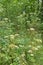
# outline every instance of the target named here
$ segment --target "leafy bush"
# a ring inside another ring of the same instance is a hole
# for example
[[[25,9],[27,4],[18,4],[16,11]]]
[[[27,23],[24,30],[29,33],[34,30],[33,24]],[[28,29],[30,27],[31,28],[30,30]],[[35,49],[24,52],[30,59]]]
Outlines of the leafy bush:
[[[40,13],[41,5],[41,1],[35,0],[0,0],[0,65],[43,65],[43,48],[42,41],[43,43],[42,38],[43,37],[41,33],[43,33],[43,23],[41,23],[41,20],[39,15]]]

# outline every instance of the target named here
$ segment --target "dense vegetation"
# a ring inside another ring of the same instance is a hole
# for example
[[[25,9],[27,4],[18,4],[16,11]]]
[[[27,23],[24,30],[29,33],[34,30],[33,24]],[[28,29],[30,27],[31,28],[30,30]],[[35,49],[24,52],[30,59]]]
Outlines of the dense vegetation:
[[[43,0],[0,0],[0,65],[43,65]]]

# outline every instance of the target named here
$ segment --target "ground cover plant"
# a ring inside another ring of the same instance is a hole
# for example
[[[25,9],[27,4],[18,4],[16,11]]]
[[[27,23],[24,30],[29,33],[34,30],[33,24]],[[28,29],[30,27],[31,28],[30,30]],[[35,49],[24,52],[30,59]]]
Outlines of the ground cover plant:
[[[43,65],[43,0],[0,0],[0,65]]]

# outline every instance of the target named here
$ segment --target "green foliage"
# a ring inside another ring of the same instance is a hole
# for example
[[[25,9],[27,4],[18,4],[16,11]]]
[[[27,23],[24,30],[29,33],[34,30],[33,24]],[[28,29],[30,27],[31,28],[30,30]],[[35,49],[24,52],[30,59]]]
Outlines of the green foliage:
[[[41,5],[41,1],[35,0],[0,0],[0,65],[43,65],[43,48],[42,41],[43,43],[41,36],[43,37],[43,35],[41,35],[41,32],[43,34],[43,23],[41,21],[40,15]]]

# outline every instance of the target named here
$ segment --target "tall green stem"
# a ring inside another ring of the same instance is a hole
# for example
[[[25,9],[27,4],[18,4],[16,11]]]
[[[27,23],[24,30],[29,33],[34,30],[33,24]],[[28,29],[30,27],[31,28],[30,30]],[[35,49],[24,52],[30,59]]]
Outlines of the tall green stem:
[[[41,9],[41,23],[43,24],[43,0],[42,0]],[[43,25],[42,26],[42,30],[41,28],[42,31],[41,31],[42,43],[43,45]]]

